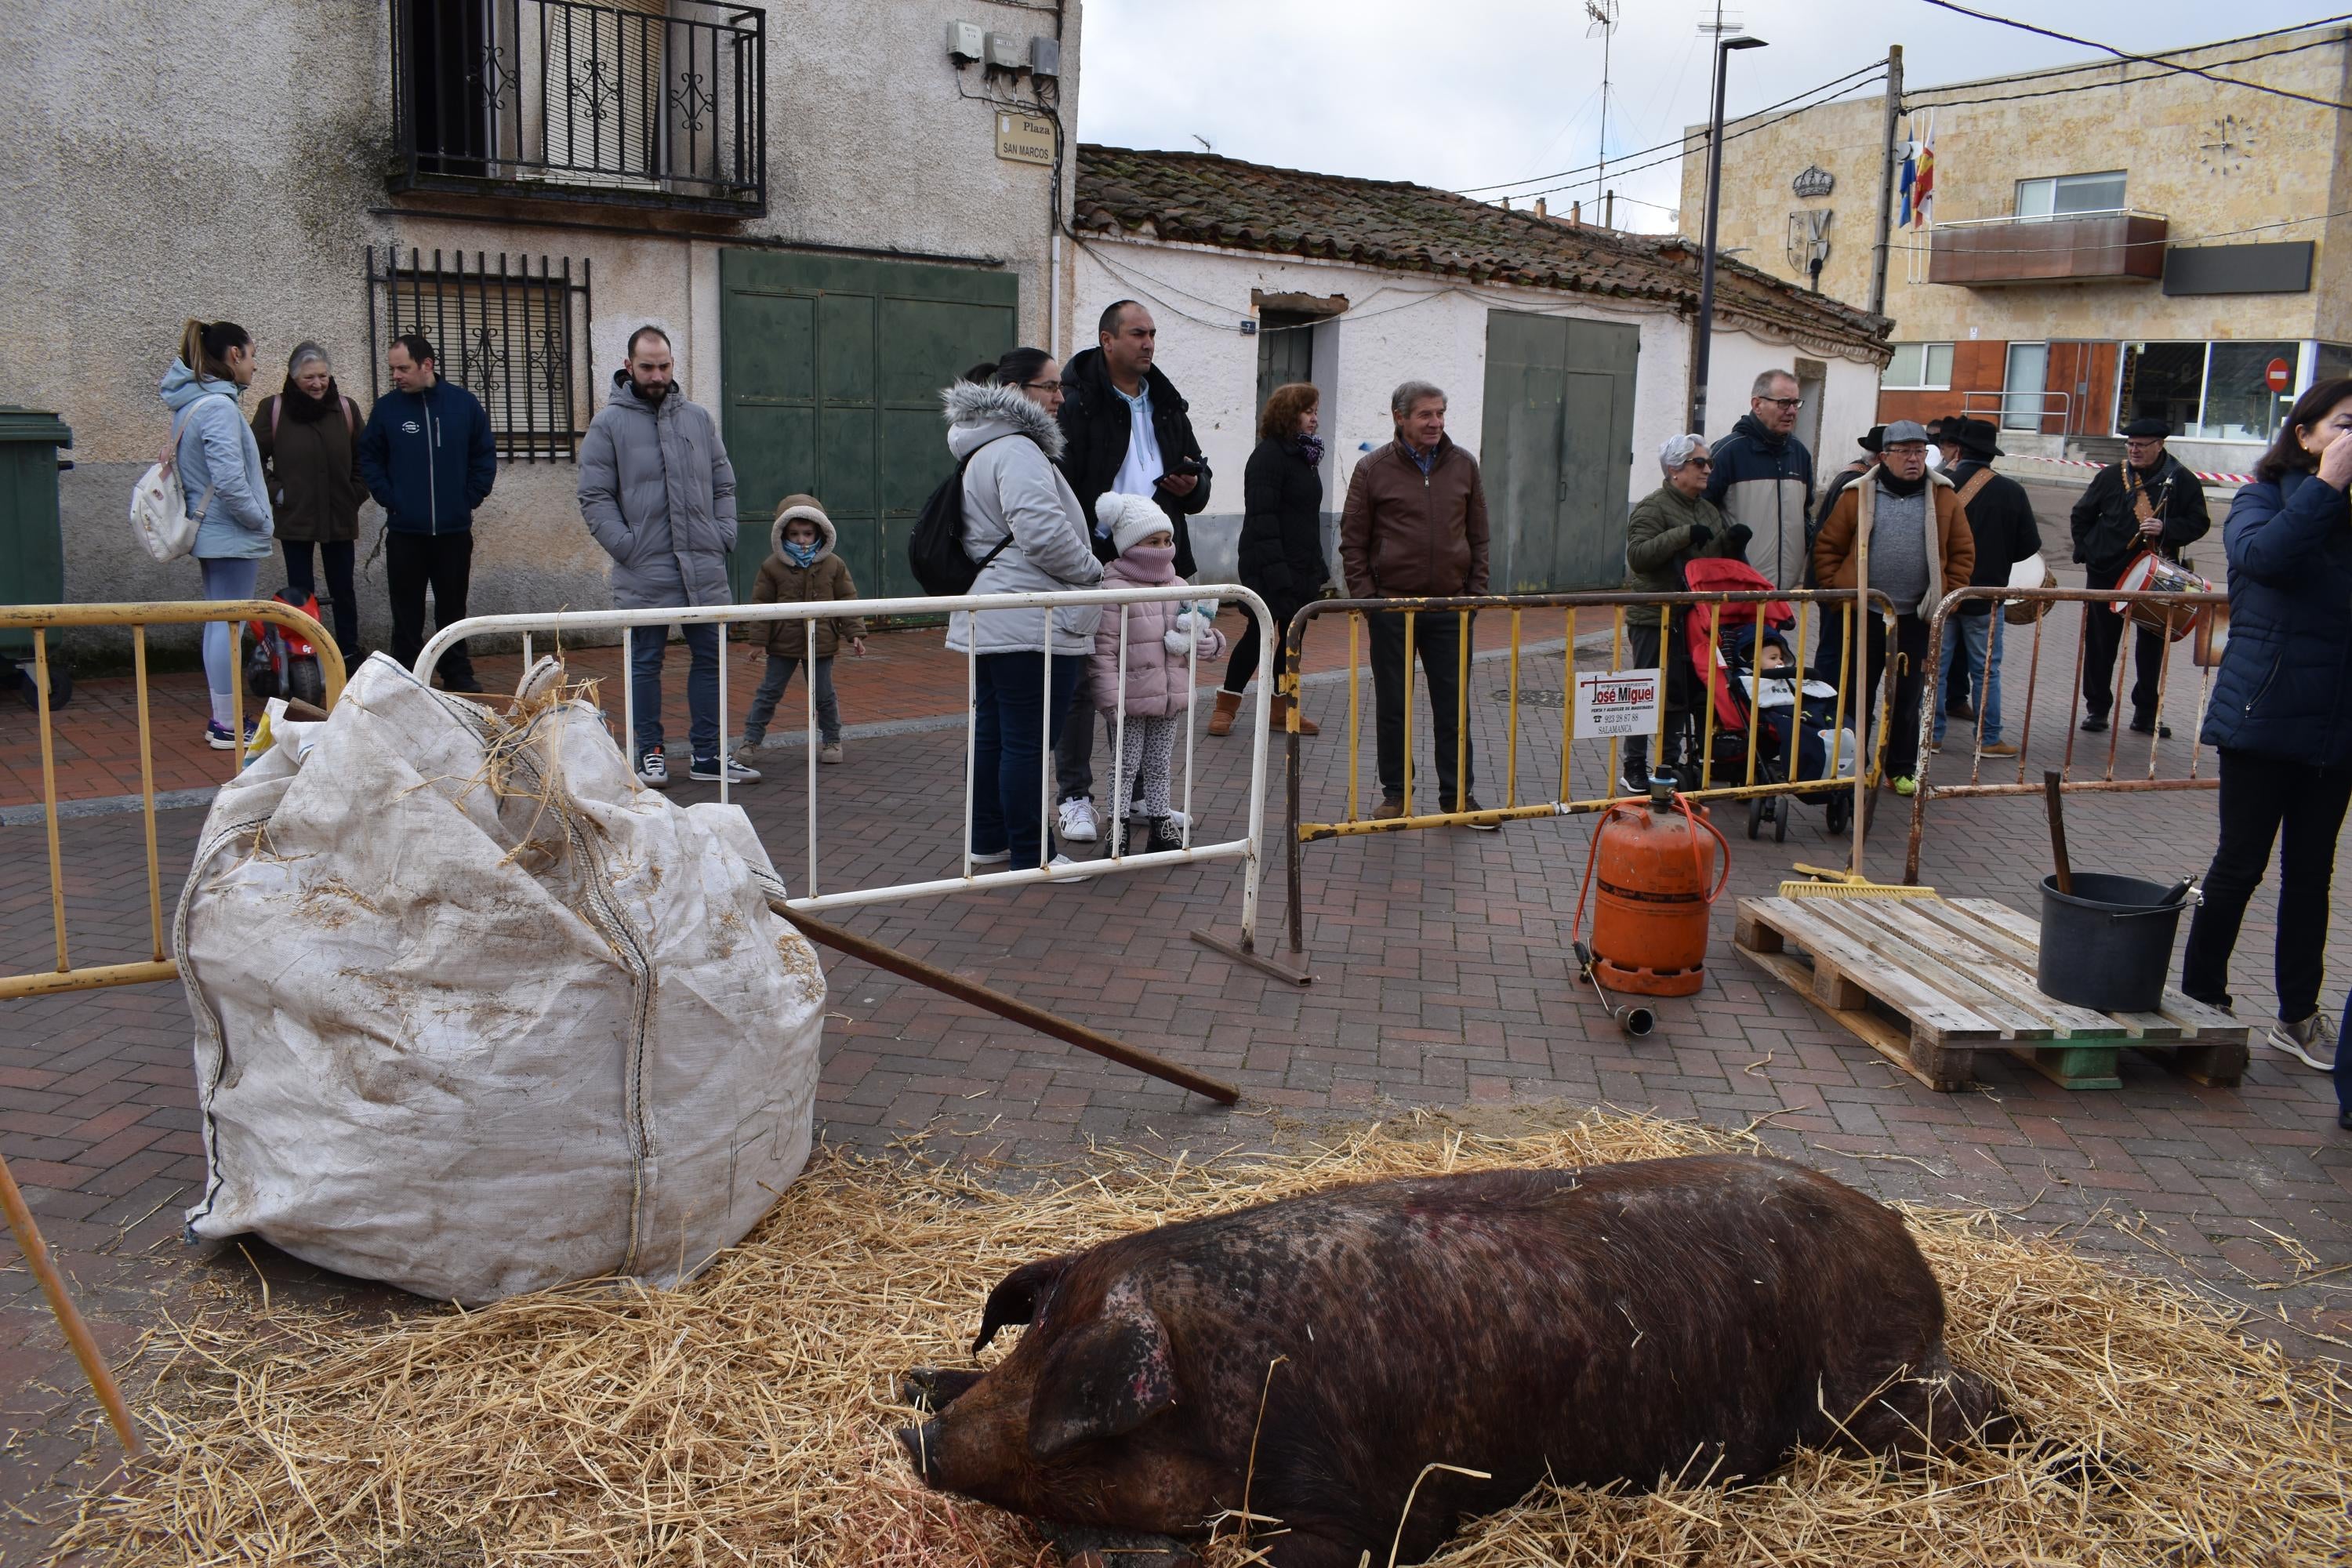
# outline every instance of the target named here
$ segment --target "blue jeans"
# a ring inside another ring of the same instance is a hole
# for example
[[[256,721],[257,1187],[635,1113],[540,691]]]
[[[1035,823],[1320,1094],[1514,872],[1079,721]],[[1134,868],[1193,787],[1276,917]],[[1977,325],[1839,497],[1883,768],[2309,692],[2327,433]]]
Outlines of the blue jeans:
[[[1965,658],[1982,721],[1982,740],[1988,746],[2001,740],[2000,684],[2000,670],[2005,626],[1998,605],[1987,614],[1977,616],[1954,615],[1947,621],[1948,630],[1958,633],[1958,647],[1948,647],[1947,657]],[[1947,722],[1943,701],[1935,703],[1935,739],[1940,742],[1945,737]]]
[[[681,630],[691,658],[688,686],[691,756],[694,761],[708,762],[719,758],[720,724],[718,708],[719,628],[711,623],[682,626]],[[668,627],[641,626],[633,629],[631,658],[636,748],[640,756],[664,748],[661,677]]]
[[[975,854],[1010,850],[1010,869],[1034,868],[1055,851],[1050,828],[1041,834],[1041,802],[1050,792],[1043,789],[1041,769],[1045,750],[1058,744],[1085,661],[1081,655],[1057,655],[1051,662],[1052,692],[1045,692],[1045,658],[1042,651],[981,655],[974,658],[975,700],[971,799],[971,848]]]
[[[239,672],[233,668],[231,626],[223,621],[205,624],[202,638],[203,657],[210,696],[212,721],[226,729],[230,724],[232,695]],[[256,595],[260,561],[251,558],[199,558],[203,592],[206,601],[249,600]]]

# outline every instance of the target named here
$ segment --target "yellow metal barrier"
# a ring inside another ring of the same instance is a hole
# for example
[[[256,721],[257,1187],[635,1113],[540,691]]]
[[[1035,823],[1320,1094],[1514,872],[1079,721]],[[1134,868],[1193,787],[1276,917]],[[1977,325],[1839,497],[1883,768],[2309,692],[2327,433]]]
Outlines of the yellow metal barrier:
[[[0,977],[0,1001],[173,979],[177,967],[166,951],[162,902],[145,629],[150,626],[227,623],[231,629],[233,775],[246,764],[242,627],[249,621],[276,626],[309,641],[317,651],[329,708],[339,699],[345,680],[344,660],[327,630],[312,617],[279,601],[256,600],[0,606],[0,627],[31,630],[44,807],[57,962],[53,970]],[[141,785],[150,910],[152,955],[149,961],[75,968],[69,960],[59,834],[47,633],[54,628],[127,626],[131,632],[138,721]]]
[[[1671,668],[1679,613],[1696,605],[1790,604],[1794,607],[1798,689],[1785,772],[1779,779],[1759,748],[1759,725],[1747,725],[1744,769],[1737,785],[1715,783],[1716,705],[1705,679],[1693,699],[1702,707],[1699,787],[1685,792],[1694,801],[1758,800],[1838,789],[1853,791],[1853,865],[1861,866],[1867,791],[1878,779],[1897,672],[1894,605],[1883,592],[1868,595],[1886,634],[1887,653],[1869,762],[1840,756],[1851,680],[1839,679],[1822,777],[1798,779],[1804,649],[1818,616],[1837,615],[1844,668],[1854,665],[1856,595],[1849,589],[1669,594],[1618,592],[1315,601],[1301,609],[1286,630],[1281,682],[1286,703],[1289,931],[1292,952],[1303,952],[1302,846],[1320,839],[1438,826],[1494,826],[1516,820],[1598,812],[1624,796],[1616,793],[1576,799],[1571,791],[1571,757],[1576,740],[1575,657],[1578,610],[1602,607],[1613,611],[1610,670],[1624,668],[1628,612],[1658,616],[1661,666]],[[1481,610],[1508,613],[1506,795],[1500,807],[1429,811],[1414,810],[1414,674],[1418,623],[1423,615],[1456,617],[1454,778],[1467,778],[1472,617]],[[1349,617],[1346,816],[1339,821],[1311,821],[1303,817],[1299,699],[1306,633],[1313,619],[1342,614]],[[1372,614],[1402,615],[1406,694],[1402,720],[1403,766],[1400,816],[1364,816],[1360,793],[1361,690],[1359,628]],[[1558,782],[1547,798],[1521,803],[1518,761],[1522,634],[1527,611],[1563,611],[1565,674]],[[1651,739],[1653,762],[1662,762],[1669,705],[1662,699]],[[1720,615],[1709,621],[1708,662],[1727,680],[1717,663]],[[1609,741],[1609,776],[1613,785],[1621,775],[1621,742]],[[1732,688],[1745,687],[1752,713],[1759,679],[1750,675]]]

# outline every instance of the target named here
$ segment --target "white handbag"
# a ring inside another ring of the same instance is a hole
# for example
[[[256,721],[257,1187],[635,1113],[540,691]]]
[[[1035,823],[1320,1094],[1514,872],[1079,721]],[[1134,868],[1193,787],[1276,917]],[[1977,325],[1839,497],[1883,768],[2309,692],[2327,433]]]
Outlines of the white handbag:
[[[173,421],[172,438],[156,463],[144,472],[135,485],[128,513],[135,535],[150,555],[161,563],[184,557],[192,552],[198,528],[213,494],[210,489],[204,492],[194,514],[191,516],[176,469],[177,446],[186,420],[193,414],[193,405]]]

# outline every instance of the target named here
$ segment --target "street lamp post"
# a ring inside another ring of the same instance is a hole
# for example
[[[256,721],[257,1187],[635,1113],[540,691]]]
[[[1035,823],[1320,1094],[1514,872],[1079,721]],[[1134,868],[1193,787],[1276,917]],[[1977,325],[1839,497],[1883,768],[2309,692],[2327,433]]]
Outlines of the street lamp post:
[[[1696,331],[1689,430],[1704,435],[1711,347],[1727,55],[1730,51],[1767,47],[1765,40],[1744,35],[1717,39],[1703,244],[1700,299]]]

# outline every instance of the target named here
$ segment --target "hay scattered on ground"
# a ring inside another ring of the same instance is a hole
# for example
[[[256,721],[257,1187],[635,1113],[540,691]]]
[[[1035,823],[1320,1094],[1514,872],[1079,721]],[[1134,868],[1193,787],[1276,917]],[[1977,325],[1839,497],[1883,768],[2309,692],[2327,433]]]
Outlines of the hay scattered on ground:
[[[242,1305],[167,1331],[151,1436],[158,1457],[135,1491],[89,1500],[61,1544],[99,1563],[361,1563],[407,1568],[552,1563],[833,1564],[1000,1568],[1051,1563],[1052,1552],[1018,1520],[919,1489],[893,1442],[896,1374],[913,1364],[959,1365],[988,1287],[1019,1262],[1145,1226],[1355,1180],[1508,1164],[1559,1165],[1755,1145],[1698,1126],[1594,1113],[1563,1131],[1488,1137],[1430,1122],[1377,1127],[1294,1156],[1100,1156],[1034,1190],[1003,1191],[971,1173],[822,1152],[755,1237],[678,1291],[575,1286],[467,1313],[436,1310],[375,1328],[311,1312]],[[1991,1215],[1920,1209],[1908,1215],[1949,1296],[1953,1356],[1999,1383],[2033,1432],[2032,1444],[1890,1474],[1873,1465],[1809,1455],[1763,1486],[1630,1496],[1547,1490],[1475,1527],[1444,1561],[1456,1568],[1533,1563],[1720,1565],[2239,1563],[2272,1568],[2343,1558],[2352,1390],[2335,1368],[2293,1364],[2211,1301],[2007,1230]],[[1246,1561],[1230,1542],[1211,1550],[1221,1568]]]

